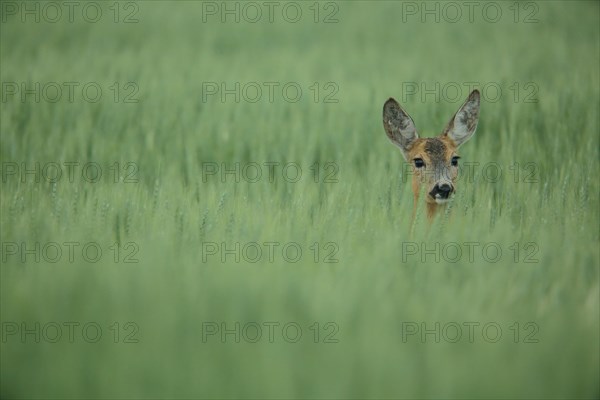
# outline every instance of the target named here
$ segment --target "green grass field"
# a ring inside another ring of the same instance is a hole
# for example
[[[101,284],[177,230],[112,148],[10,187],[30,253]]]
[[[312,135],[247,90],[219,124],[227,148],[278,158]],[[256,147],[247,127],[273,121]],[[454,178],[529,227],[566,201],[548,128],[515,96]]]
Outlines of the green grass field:
[[[68,7],[58,1],[62,16],[47,2],[1,2],[1,231],[2,251],[0,311],[2,324],[0,397],[5,398],[458,398],[599,398],[599,336],[599,126],[600,8],[596,1],[479,3],[470,22],[466,6],[459,1],[460,18],[446,3],[363,1],[277,3],[270,16],[264,3],[139,1],[78,3],[69,21]],[[404,159],[386,138],[381,119],[383,102],[393,95],[412,116],[422,137],[437,135],[473,88],[483,91],[479,125],[474,137],[460,149],[464,170],[451,209],[428,225],[422,208],[411,232],[412,192]]]

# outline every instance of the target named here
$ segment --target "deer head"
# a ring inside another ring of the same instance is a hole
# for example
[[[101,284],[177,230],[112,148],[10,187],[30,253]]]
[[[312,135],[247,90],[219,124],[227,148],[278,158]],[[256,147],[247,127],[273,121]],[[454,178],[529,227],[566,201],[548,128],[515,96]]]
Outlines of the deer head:
[[[424,200],[427,204],[428,218],[432,218],[439,206],[449,201],[456,190],[456,182],[458,175],[458,148],[473,135],[477,127],[480,104],[480,94],[478,90],[473,90],[465,102],[451,119],[443,131],[439,136],[430,138],[420,138],[417,133],[415,125],[412,119],[402,108],[395,99],[391,98],[385,102],[383,110],[383,123],[386,134],[393,144],[399,147],[405,159],[412,167],[412,188],[415,202],[413,212],[413,219],[419,197],[424,184],[427,193]]]

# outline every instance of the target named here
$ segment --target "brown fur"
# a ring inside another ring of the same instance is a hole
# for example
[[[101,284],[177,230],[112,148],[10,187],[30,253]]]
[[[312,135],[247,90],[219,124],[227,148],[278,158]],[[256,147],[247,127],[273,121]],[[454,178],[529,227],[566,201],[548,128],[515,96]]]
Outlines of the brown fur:
[[[443,208],[447,205],[436,203],[434,199],[427,194],[431,192],[438,180],[436,178],[441,174],[452,182],[452,186],[456,189],[456,182],[458,175],[458,167],[451,166],[451,161],[454,156],[458,156],[457,152],[457,148],[453,141],[446,136],[440,136],[432,138],[421,138],[417,139],[408,153],[407,160],[413,160],[420,157],[425,163],[425,167],[421,168],[416,168],[412,162],[412,188],[414,196],[414,201],[413,218],[416,211],[418,202],[421,192],[421,187],[423,184],[426,194],[423,198],[427,204],[427,215],[430,220],[433,218],[438,210]]]

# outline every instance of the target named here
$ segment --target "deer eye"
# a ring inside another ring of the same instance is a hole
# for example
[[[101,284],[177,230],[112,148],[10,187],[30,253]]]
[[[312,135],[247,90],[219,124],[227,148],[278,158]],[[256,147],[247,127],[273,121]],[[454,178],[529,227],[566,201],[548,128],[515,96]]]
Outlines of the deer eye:
[[[425,166],[424,160],[420,158],[416,158],[415,157],[414,162],[416,168],[421,168]]]
[[[452,166],[457,166],[458,164],[458,159],[461,157],[456,156],[452,158],[451,163]]]

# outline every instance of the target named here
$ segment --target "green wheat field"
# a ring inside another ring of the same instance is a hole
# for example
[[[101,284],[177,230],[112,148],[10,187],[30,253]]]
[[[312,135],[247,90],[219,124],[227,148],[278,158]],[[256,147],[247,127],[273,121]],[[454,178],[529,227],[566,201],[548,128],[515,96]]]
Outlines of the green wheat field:
[[[600,369],[599,131],[600,9],[597,1],[476,2],[471,14],[465,2],[336,1],[267,3],[178,1],[69,2],[1,1],[1,100],[1,398],[33,399],[254,398],[552,399],[598,398]],[[479,126],[473,138],[460,149],[461,173],[453,203],[429,225],[420,205],[413,229],[410,223],[413,201],[408,164],[386,137],[382,123],[382,103],[394,96],[412,116],[421,136],[437,136],[474,87],[482,92]]]

